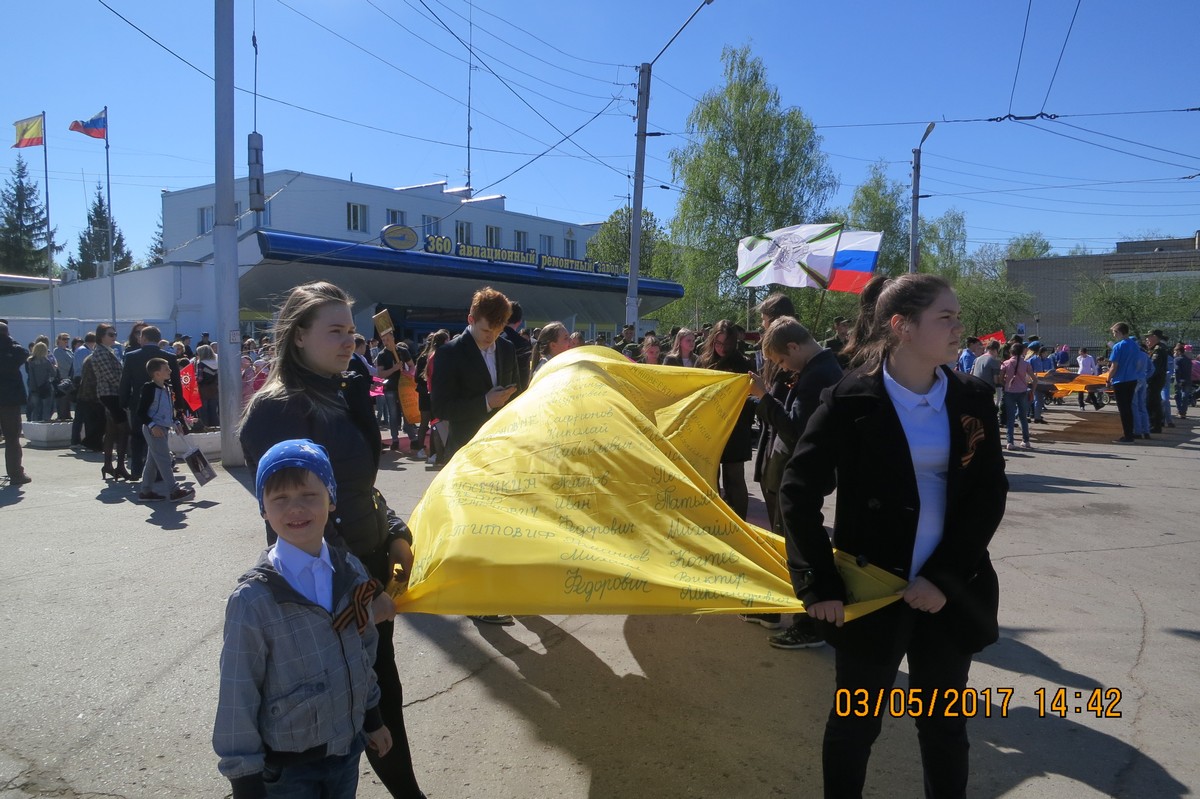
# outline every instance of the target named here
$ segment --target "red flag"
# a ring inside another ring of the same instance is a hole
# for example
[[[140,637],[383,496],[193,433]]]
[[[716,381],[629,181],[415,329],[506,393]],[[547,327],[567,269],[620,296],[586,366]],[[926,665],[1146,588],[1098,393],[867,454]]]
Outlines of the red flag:
[[[195,368],[193,363],[189,363],[187,366],[180,370],[180,375],[183,397],[187,404],[193,411],[197,410],[201,407],[202,403],[196,380]]]
[[[979,337],[980,341],[985,344],[992,340],[996,340],[1002,345],[1008,342],[1003,330],[998,330],[998,331],[985,335]]]

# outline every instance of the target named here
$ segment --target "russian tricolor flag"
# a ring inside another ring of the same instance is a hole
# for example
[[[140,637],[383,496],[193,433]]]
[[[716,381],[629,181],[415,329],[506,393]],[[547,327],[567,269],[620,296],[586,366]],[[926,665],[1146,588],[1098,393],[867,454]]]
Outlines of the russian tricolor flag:
[[[865,231],[842,231],[834,259],[833,270],[828,286],[828,290],[859,294],[871,279],[878,260],[882,237],[882,233]]]
[[[103,110],[91,118],[85,121],[76,120],[71,123],[69,130],[81,133],[90,137],[107,140],[107,106]]]

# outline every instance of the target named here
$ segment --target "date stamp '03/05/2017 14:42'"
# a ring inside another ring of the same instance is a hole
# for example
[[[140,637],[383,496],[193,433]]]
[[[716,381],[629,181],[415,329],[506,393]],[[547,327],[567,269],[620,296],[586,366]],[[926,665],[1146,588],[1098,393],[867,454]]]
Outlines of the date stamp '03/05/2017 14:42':
[[[960,716],[964,717],[1007,718],[1016,689],[1011,687],[977,688],[967,687],[962,689],[883,688],[877,689],[838,688],[835,694],[835,713],[843,717],[889,716],[898,717]],[[1031,693],[1039,718],[1085,714],[1100,718],[1120,718],[1122,714],[1118,707],[1123,695],[1120,688],[1069,689],[1064,687],[1040,687]]]

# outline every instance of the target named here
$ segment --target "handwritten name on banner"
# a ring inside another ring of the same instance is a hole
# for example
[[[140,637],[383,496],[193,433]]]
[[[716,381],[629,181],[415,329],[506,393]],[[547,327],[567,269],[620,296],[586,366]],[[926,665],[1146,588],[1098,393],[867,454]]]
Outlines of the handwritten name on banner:
[[[715,485],[720,455],[747,395],[749,378],[721,372],[634,364],[607,348],[583,347],[558,355],[539,371],[528,390],[495,415],[436,478],[411,516],[416,561],[406,589],[394,588],[399,611],[447,614],[663,614],[781,612],[802,610],[790,584],[782,539],[741,520],[720,498]],[[871,567],[859,568],[847,557],[838,560],[859,604],[848,607],[848,619],[893,601],[903,582]]]

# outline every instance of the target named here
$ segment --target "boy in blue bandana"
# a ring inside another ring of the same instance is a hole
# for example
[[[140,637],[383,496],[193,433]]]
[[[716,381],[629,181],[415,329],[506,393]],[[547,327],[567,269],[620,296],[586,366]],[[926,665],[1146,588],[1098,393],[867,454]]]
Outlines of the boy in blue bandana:
[[[351,798],[356,794],[360,756],[366,745],[383,755],[391,746],[391,737],[378,711],[379,693],[373,668],[377,634],[371,610],[374,586],[361,563],[351,554],[327,545],[322,534],[337,497],[332,468],[323,448],[307,439],[284,441],[270,448],[259,461],[255,488],[261,512],[279,539],[240,580],[227,604],[220,672],[220,693],[213,738],[221,773],[231,781],[233,799],[277,796]]]

